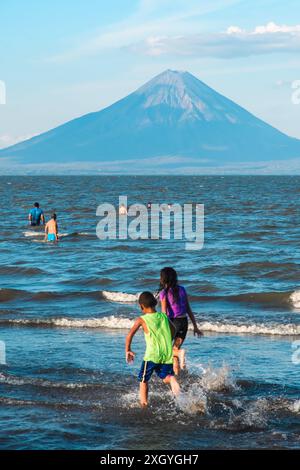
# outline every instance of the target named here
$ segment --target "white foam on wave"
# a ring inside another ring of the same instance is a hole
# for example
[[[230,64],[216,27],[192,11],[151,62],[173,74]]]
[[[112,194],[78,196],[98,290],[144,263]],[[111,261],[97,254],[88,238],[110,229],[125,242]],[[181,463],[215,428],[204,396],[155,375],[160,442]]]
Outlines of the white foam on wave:
[[[20,325],[37,326],[48,326],[70,328],[96,328],[119,329],[130,329],[133,324],[133,320],[126,318],[118,317],[111,315],[113,316],[99,318],[79,319],[75,319],[63,317],[62,318],[34,319],[6,319],[4,323]]]
[[[133,326],[134,320],[129,318],[111,315],[106,317],[78,319],[63,317],[59,318],[19,319],[10,319],[0,320],[0,324],[2,323],[19,325],[38,326],[47,326],[71,328],[95,328],[122,329],[127,330]],[[296,336],[300,335],[300,325],[290,324],[286,324],[282,325],[278,324],[269,325],[263,324],[234,324],[217,322],[213,323],[207,321],[198,323],[200,329],[204,332],[209,332],[229,334],[271,335],[292,336]],[[192,324],[188,329],[192,330]]]
[[[106,291],[102,291],[102,296],[107,300],[115,302],[134,303],[138,300],[140,294],[131,294],[120,292]]]
[[[27,237],[44,236],[45,236],[45,233],[42,231],[32,231],[28,230],[30,231],[24,231],[23,234],[26,238]]]
[[[33,231],[27,230],[29,231],[24,231],[23,234],[26,237],[43,237],[45,236],[45,232],[43,231],[37,231],[31,230]],[[70,234],[66,232],[67,233],[59,233],[59,237],[66,237]]]
[[[300,309],[300,290],[296,290],[290,295],[289,299],[292,304],[294,308],[299,309]]]
[[[216,322],[213,323],[207,321],[199,323],[199,328],[203,331],[219,333],[247,334],[256,335],[278,335],[287,336],[300,335],[300,325],[290,324],[272,324],[268,325],[263,323],[257,324],[254,323],[250,324],[235,324]]]
[[[139,297],[140,293],[133,294],[125,293],[127,292],[107,291],[103,291],[102,294],[104,298],[112,302],[118,302],[133,303],[137,301]],[[296,309],[300,309],[300,290],[296,290],[290,294],[286,292],[286,298],[289,303]]]

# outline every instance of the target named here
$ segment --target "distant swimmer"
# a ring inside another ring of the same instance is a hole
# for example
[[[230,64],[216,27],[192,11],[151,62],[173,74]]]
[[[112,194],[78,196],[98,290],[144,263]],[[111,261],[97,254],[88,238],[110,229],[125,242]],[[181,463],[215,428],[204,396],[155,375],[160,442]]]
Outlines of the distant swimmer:
[[[165,384],[169,384],[174,395],[177,396],[180,392],[179,384],[174,376],[173,363],[172,337],[175,333],[175,329],[165,313],[157,312],[155,308],[157,304],[157,301],[151,292],[143,292],[139,298],[139,304],[143,314],[135,322],[127,336],[125,350],[127,363],[133,362],[135,355],[131,350],[132,339],[141,326],[145,334],[146,348],[143,362],[138,376],[140,383],[140,401],[142,408],[148,405],[148,383],[154,371],[159,378],[162,379]]]
[[[45,223],[45,219],[43,211],[39,206],[39,203],[35,201],[34,206],[30,211],[28,216],[29,222],[31,226],[39,226],[41,222],[41,220],[44,225]]]
[[[54,241],[58,241],[58,230],[57,217],[55,213],[53,213],[50,220],[47,223],[45,227],[45,241],[54,242]]]
[[[127,215],[127,209],[125,205],[123,204],[121,204],[119,208],[119,215]]]

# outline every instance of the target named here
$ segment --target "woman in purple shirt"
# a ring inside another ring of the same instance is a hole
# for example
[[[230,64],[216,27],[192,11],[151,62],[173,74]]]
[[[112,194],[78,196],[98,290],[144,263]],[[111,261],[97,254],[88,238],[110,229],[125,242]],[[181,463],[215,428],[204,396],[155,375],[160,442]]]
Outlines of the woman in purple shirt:
[[[198,328],[195,318],[190,306],[187,294],[183,286],[178,285],[177,273],[172,267],[164,267],[160,273],[160,292],[159,296],[161,304],[161,311],[167,315],[174,325],[176,331],[173,345],[174,357],[174,371],[177,376],[179,372],[179,366],[184,369],[184,351],[181,347],[185,339],[188,329],[188,316],[191,320],[194,328],[194,335],[201,336],[202,332]]]

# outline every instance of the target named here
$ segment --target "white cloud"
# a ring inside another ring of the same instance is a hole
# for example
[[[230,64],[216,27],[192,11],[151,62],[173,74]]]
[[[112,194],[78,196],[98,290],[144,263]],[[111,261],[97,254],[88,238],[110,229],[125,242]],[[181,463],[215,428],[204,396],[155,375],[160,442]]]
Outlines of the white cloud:
[[[300,33],[300,25],[291,26],[283,25],[278,25],[273,22],[269,22],[267,25],[259,26],[256,27],[253,33],[254,34],[279,33]]]
[[[240,27],[236,26],[231,26],[229,27],[228,27],[226,32],[228,33],[226,34],[238,34],[243,33],[243,31]]]
[[[179,36],[150,36],[135,46],[131,49],[147,55],[155,56],[167,54],[172,55],[227,58],[242,57],[253,55],[276,53],[300,52],[300,25],[289,26],[285,25],[279,25],[271,22],[264,26],[257,26],[253,30],[249,31],[244,30],[238,26],[229,26],[225,32],[211,33],[188,34]]]

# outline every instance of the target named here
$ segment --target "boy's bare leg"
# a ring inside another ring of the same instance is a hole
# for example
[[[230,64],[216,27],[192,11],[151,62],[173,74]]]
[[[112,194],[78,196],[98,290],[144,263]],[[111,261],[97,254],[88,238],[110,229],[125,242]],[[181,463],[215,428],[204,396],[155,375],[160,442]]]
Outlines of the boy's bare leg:
[[[180,392],[180,387],[175,377],[170,375],[164,379],[164,383],[169,384],[174,395],[174,396],[178,396]]]
[[[142,407],[147,407],[148,403],[148,383],[146,382],[140,382],[140,402]]]

